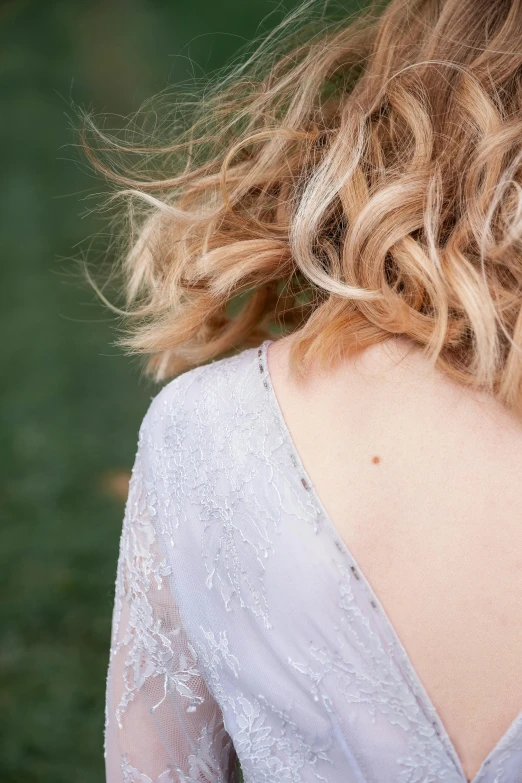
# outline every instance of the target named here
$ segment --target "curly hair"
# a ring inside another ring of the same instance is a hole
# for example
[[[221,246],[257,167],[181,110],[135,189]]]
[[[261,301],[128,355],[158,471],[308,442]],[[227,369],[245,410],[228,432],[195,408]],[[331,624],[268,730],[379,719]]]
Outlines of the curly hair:
[[[89,157],[127,203],[126,247],[122,267],[125,278],[127,328],[121,343],[134,352],[149,354],[148,369],[159,381],[215,357],[257,344],[276,330],[295,333],[290,360],[301,375],[314,360],[327,364],[395,335],[403,335],[421,347],[431,363],[457,381],[491,392],[510,409],[522,414],[522,0],[393,0],[385,4],[374,2],[354,17],[328,21],[308,2],[290,16],[255,51],[197,100],[187,96],[176,104],[166,123],[168,139],[158,144],[153,133],[143,144],[107,135],[87,117],[87,129],[96,134],[97,145],[84,138]],[[122,168],[121,153],[131,153],[133,164]]]

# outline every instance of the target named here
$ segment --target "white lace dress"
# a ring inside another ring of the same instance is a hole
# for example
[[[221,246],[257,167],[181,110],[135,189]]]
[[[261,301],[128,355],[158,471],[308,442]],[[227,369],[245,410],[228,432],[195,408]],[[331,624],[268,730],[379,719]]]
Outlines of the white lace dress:
[[[105,754],[108,783],[229,783],[236,782],[238,757],[246,783],[466,783],[456,751],[379,601],[327,515],[300,461],[276,398],[266,364],[267,339],[261,346],[186,372],[165,386],[152,402],[142,424],[123,527],[117,576],[106,706]],[[522,713],[483,763],[473,783],[520,783],[522,779]]]

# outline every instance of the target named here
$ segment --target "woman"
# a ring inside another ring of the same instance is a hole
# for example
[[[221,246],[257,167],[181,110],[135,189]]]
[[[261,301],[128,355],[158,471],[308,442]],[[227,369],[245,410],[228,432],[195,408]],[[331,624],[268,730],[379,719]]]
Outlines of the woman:
[[[106,762],[108,783],[237,781],[239,765],[247,783],[433,783],[519,783],[522,779],[522,63],[522,0],[393,0],[351,20],[296,27],[304,8],[200,105],[196,120],[174,143],[131,151],[138,158],[131,176],[97,161],[131,201],[132,232],[126,263],[128,316],[135,321],[125,344],[150,356],[149,368],[158,380],[175,377],[156,396],[143,420],[122,533],[107,691]]]

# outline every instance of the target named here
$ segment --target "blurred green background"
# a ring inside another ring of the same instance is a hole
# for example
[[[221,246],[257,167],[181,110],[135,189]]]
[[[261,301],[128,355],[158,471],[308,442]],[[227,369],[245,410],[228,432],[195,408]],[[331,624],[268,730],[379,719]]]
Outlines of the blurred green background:
[[[103,226],[89,211],[90,195],[104,190],[104,182],[94,177],[74,145],[71,103],[125,116],[165,86],[210,72],[232,58],[244,43],[274,26],[297,2],[286,0],[284,7],[270,0],[1,0],[0,5],[0,51],[2,182],[0,197],[2,371],[1,375],[0,574],[1,583],[0,710],[0,783],[95,783],[104,780],[102,745],[105,682],[117,552],[128,473],[132,465],[140,420],[157,388],[141,376],[141,364],[122,355],[114,346],[116,322],[110,312],[100,305],[71,260]]]

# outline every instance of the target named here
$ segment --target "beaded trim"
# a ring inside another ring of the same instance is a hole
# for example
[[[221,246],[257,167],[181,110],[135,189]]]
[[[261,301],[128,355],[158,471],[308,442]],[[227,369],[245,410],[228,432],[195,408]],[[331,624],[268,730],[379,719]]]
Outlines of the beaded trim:
[[[347,546],[339,536],[335,527],[323,507],[322,503],[305,471],[288,429],[271,383],[266,354],[267,348],[271,340],[265,340],[257,350],[258,366],[263,379],[263,386],[270,395],[270,401],[279,424],[282,436],[289,447],[290,460],[299,472],[302,486],[308,491],[318,518],[322,518],[323,524],[331,533],[336,547],[350,563],[350,570],[363,587],[370,604],[383,618],[383,629],[390,640],[400,663],[403,675],[429,719],[437,735],[456,765],[457,769],[461,769],[461,764],[449,736],[431,699],[427,693],[413,665],[392,624],[368,581],[355,562]],[[490,762],[488,757],[484,762],[484,767]],[[316,524],[315,532],[319,532]]]

